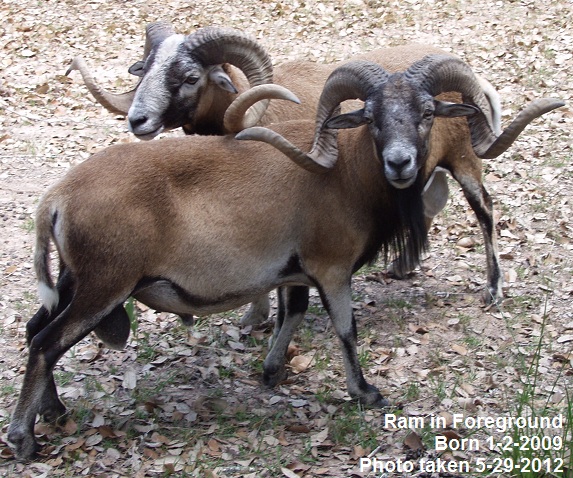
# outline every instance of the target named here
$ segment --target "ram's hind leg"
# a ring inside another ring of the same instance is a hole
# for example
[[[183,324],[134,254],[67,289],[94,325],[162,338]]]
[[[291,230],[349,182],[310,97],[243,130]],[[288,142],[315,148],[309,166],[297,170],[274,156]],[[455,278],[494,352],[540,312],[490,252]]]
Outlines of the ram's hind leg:
[[[67,308],[55,319],[35,335],[31,341],[29,349],[29,357],[21,391],[8,432],[8,440],[14,450],[16,457],[21,460],[31,459],[39,449],[34,436],[34,426],[36,415],[43,414],[52,418],[66,409],[57,396],[57,392],[53,378],[53,369],[57,361],[63,354],[95,328],[103,317],[111,312],[121,301],[117,301],[111,306],[97,306],[90,302],[91,296],[90,292],[83,294],[77,292],[74,298]]]
[[[26,335],[28,346],[37,333],[44,329],[48,325],[57,317],[61,314],[71,301],[73,296],[73,281],[71,275],[66,267],[62,265],[60,271],[56,287],[58,291],[59,300],[54,311],[50,312],[43,306],[41,306],[34,316],[30,319],[26,325]]]
[[[263,383],[267,386],[272,387],[276,385],[286,378],[287,374],[284,363],[287,350],[297,328],[301,322],[308,307],[309,295],[309,288],[305,286],[293,286],[291,287],[282,287],[278,289],[279,303],[279,310],[271,343],[271,349],[264,362],[263,367]]]
[[[342,345],[342,350],[346,375],[348,392],[354,398],[367,405],[378,407],[383,407],[389,404],[387,400],[383,398],[379,391],[375,386],[368,384],[364,378],[358,358],[357,349],[357,336],[356,323],[352,312],[350,284],[329,288],[320,289],[322,301],[329,314],[338,337]]]

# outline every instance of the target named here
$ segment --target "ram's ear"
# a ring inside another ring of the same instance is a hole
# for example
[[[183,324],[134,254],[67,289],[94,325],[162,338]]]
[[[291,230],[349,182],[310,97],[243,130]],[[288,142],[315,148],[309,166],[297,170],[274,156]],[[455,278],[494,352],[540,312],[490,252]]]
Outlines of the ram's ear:
[[[331,117],[325,123],[325,128],[332,129],[346,129],[355,128],[372,122],[371,118],[365,115],[364,109],[360,109],[355,111]]]
[[[233,83],[229,75],[226,73],[221,65],[214,65],[209,72],[209,79],[213,82],[220,88],[224,90],[235,94],[239,92]]]
[[[438,116],[445,117],[451,117],[470,116],[479,112],[480,109],[472,105],[460,103],[453,103],[436,100],[434,100],[435,108],[434,114],[437,118]]]
[[[144,66],[145,62],[140,60],[131,65],[128,70],[129,73],[135,76],[142,77],[144,74]]]

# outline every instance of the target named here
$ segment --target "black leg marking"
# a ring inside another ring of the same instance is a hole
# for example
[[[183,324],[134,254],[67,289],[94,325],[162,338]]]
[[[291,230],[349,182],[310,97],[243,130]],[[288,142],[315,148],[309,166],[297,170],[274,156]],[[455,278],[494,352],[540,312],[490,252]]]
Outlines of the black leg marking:
[[[497,245],[497,238],[493,216],[493,204],[490,196],[482,183],[477,183],[471,179],[464,181],[464,178],[456,178],[461,186],[465,196],[470,206],[476,215],[484,238],[484,243],[486,256],[487,274],[487,290],[484,297],[486,303],[494,303],[499,301],[503,298],[502,285],[502,276]]]
[[[52,371],[57,361],[63,354],[95,328],[102,319],[122,303],[127,297],[114,301],[110,300],[111,306],[99,306],[93,302],[94,293],[91,289],[87,291],[76,291],[74,298],[63,312],[34,336],[30,343],[28,361],[21,391],[8,431],[8,441],[14,449],[15,457],[20,460],[30,460],[39,449],[34,436],[34,425],[37,414],[42,414],[49,419],[55,419],[65,411],[64,405],[59,401]],[[110,284],[110,290],[99,290],[97,295],[111,297],[117,293]]]
[[[263,382],[266,386],[273,387],[286,378],[287,374],[284,364],[287,350],[298,325],[300,324],[308,307],[309,288],[305,286],[291,286],[289,287],[281,287],[278,292],[279,296],[279,311],[272,342],[272,347],[264,362],[263,369]]]
[[[188,327],[192,327],[194,324],[194,316],[191,314],[183,314],[179,316],[183,324]]]
[[[319,290],[322,298],[323,304],[328,311],[335,330],[342,346],[348,391],[352,397],[367,405],[377,407],[384,407],[388,405],[388,401],[384,399],[376,387],[365,381],[359,362],[357,352],[357,333],[355,320],[352,313],[350,283],[344,287],[334,291]]]

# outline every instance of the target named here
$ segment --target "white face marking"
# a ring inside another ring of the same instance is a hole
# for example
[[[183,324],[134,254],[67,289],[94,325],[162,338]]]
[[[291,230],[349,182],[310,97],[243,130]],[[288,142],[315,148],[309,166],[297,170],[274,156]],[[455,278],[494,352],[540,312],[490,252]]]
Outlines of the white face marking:
[[[183,43],[185,36],[180,34],[174,34],[165,39],[161,44],[155,55],[154,62],[151,68],[146,75],[152,77],[156,75],[158,71],[165,70],[165,66],[169,66],[175,56],[176,56],[179,45]]]
[[[148,133],[152,133],[160,126],[158,122],[162,115],[169,105],[170,99],[170,95],[166,87],[166,76],[173,61],[177,54],[179,45],[183,43],[185,38],[184,35],[176,34],[165,39],[160,46],[155,55],[153,63],[151,67],[142,80],[138,88],[133,102],[127,116],[134,119],[144,117],[148,118],[145,125],[141,125]]]

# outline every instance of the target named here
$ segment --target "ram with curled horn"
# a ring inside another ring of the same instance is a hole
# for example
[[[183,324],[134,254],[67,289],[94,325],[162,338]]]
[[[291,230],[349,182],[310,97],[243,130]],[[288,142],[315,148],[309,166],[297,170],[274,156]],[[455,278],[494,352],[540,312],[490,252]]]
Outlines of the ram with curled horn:
[[[144,75],[145,81],[155,87],[143,84],[138,92],[137,106],[132,109],[130,121],[132,131],[143,138],[150,138],[162,131],[182,126],[186,133],[222,134],[239,131],[258,122],[262,126],[292,119],[313,119],[324,83],[330,73],[344,62],[326,65],[305,61],[290,61],[274,67],[273,82],[285,86],[299,97],[302,103],[296,106],[285,102],[272,102],[255,107],[255,112],[245,120],[245,104],[251,104],[248,98],[235,97],[233,88],[246,92],[249,85],[238,86],[239,74],[232,65],[222,65],[204,70],[204,78],[196,82],[208,84],[201,93],[186,84],[185,78],[189,77],[194,81],[198,78],[192,49],[177,47],[175,52],[173,45],[186,43],[195,34],[185,37],[176,35],[168,24],[161,22],[148,25],[145,58],[151,49],[150,44],[156,52],[164,41],[171,43],[173,54],[155,55],[146,62],[139,62],[131,69]],[[497,250],[491,200],[483,187],[481,160],[473,152],[467,130],[458,129],[455,136],[444,137],[439,140],[440,148],[432,150],[426,163],[427,177],[423,198],[426,227],[430,228],[433,218],[445,207],[448,197],[447,171],[459,182],[478,218],[484,236],[487,270],[486,302],[496,302],[502,298],[502,277]],[[402,71],[428,54],[445,54],[433,46],[413,44],[375,50],[356,57],[376,62],[390,72]],[[477,77],[490,106],[484,110],[494,131],[498,133],[501,114],[499,95],[485,79]],[[269,299],[261,297],[245,315],[241,321],[245,324],[260,322],[268,315]],[[416,267],[417,261],[410,257],[391,263],[390,269],[396,277],[402,278]],[[223,76],[214,74],[210,78],[207,72],[220,73],[222,67],[228,74],[227,82],[222,80]],[[243,40],[242,53],[248,52],[253,45]],[[459,102],[459,96],[448,94],[447,99]]]
[[[239,91],[258,85],[272,83],[272,64],[270,58],[258,43],[243,33],[227,28],[206,27],[188,35],[177,34],[168,22],[151,22],[146,28],[146,40],[143,59],[130,66],[129,72],[141,78],[134,89],[122,94],[111,93],[96,83],[82,57],[76,57],[66,74],[74,70],[79,70],[88,88],[96,100],[111,112],[128,116],[131,131],[141,139],[151,139],[162,131],[182,127],[187,134],[222,134],[224,113]],[[254,107],[243,121],[250,125],[257,124],[268,106],[267,99]]]
[[[404,74],[390,75],[377,65],[366,62],[351,63],[336,70],[326,83],[316,119],[280,123],[268,129],[246,129],[237,137],[261,141],[240,141],[228,136],[191,136],[109,146],[73,168],[44,194],[37,207],[34,265],[44,308],[55,313],[48,319],[28,322],[29,356],[21,391],[6,437],[20,460],[33,458],[39,447],[33,434],[37,414],[52,420],[66,412],[54,382],[53,368],[67,350],[118,312],[130,295],[156,310],[180,314],[209,314],[234,309],[278,287],[284,292],[284,316],[278,320],[272,347],[263,365],[265,383],[276,385],[285,375],[284,359],[291,337],[306,312],[310,287],[317,288],[341,343],[348,390],[352,397],[374,407],[388,404],[376,387],[364,379],[356,350],[357,332],[352,310],[351,276],[381,252],[412,246],[411,255],[418,256],[424,246],[426,232],[421,204],[422,173],[433,129],[468,126],[462,115],[472,119],[472,136],[481,154],[501,154],[533,118],[564,103],[556,100],[542,100],[530,106],[499,137],[492,133],[480,110],[483,100],[464,84],[459,88],[469,104],[451,104],[434,99],[441,89],[454,87],[451,79],[427,83],[417,80],[437,71],[452,58],[435,57],[423,60]],[[332,117],[341,101],[358,97],[365,102],[362,110]],[[59,255],[59,278],[55,285],[50,273],[51,242]],[[466,78],[466,67],[458,61],[458,78]],[[437,116],[445,118],[442,123],[433,120]]]
[[[411,66],[404,74],[391,75],[379,92],[373,90],[368,97],[380,99],[367,101],[363,110],[339,117],[337,121],[331,120],[326,124],[331,128],[340,127],[343,118],[345,127],[352,125],[351,120],[358,124],[369,123],[371,129],[385,118],[372,133],[373,137],[380,136],[383,127],[385,134],[399,135],[404,121],[411,128],[418,127],[417,118],[399,117],[392,118],[387,112],[394,103],[398,111],[408,111],[411,101],[405,94],[407,85],[417,85],[418,97],[416,101],[420,102],[422,97],[436,97],[453,102],[463,101],[477,108],[476,114],[468,116],[469,134],[465,121],[446,121],[439,118],[424,139],[426,143],[425,153],[424,161],[416,165],[413,156],[408,159],[401,157],[406,167],[400,174],[412,174],[420,169],[425,186],[423,198],[426,223],[428,230],[434,216],[443,208],[447,199],[448,189],[444,172],[448,170],[460,185],[467,200],[477,216],[485,241],[487,264],[487,290],[484,298],[486,302],[497,301],[502,297],[502,276],[498,257],[492,201],[482,182],[482,158],[490,159],[498,156],[508,147],[531,120],[561,105],[558,100],[546,99],[537,100],[527,107],[501,135],[499,124],[499,112],[492,114],[491,95],[485,95],[484,81],[473,73],[467,64],[452,56],[435,54],[427,57]],[[335,155],[326,153],[321,147],[325,125],[318,123],[323,135],[317,134],[315,149],[309,154],[289,150],[292,157],[313,170],[324,166],[320,163],[331,164]],[[396,259],[392,265],[395,271],[410,271],[418,261],[417,257],[407,255]],[[387,178],[397,189],[408,182],[398,175],[397,168],[385,163]],[[448,102],[436,100],[428,113],[440,117]],[[325,91],[322,96],[318,117],[326,122],[324,106]],[[359,96],[355,90],[353,96],[363,100],[365,93],[362,89]],[[374,104],[382,112],[377,117],[373,111]],[[276,138],[277,144],[285,148],[284,141]],[[403,85],[403,92],[392,85]],[[408,246],[405,250],[414,250],[416,245]]]
[[[67,77],[72,71],[77,70],[81,73],[83,79],[88,89],[95,99],[99,103],[112,113],[120,115],[126,116],[133,101],[139,83],[132,89],[124,93],[114,93],[107,90],[98,84],[93,77],[91,70],[81,56],[76,56],[65,73]],[[144,50],[143,59],[137,62],[128,69],[129,73],[139,76],[143,65],[153,50],[166,38],[175,33],[171,25],[165,22],[156,22],[148,25],[146,29],[146,40]]]
[[[329,78],[320,99],[315,126],[315,135],[310,152],[306,153],[274,129],[259,127],[248,128],[236,135],[236,139],[261,141],[271,145],[298,165],[316,176],[323,177],[324,184],[339,181],[348,198],[345,207],[356,206],[355,217],[342,220],[335,214],[323,216],[323,222],[332,221],[340,228],[339,234],[350,234],[349,230],[360,224],[369,224],[362,232],[365,248],[352,255],[351,266],[343,272],[331,266],[328,273],[345,279],[349,285],[351,274],[376,256],[381,247],[387,253],[389,247],[401,253],[397,260],[418,259],[426,244],[427,230],[420,215],[423,187],[434,168],[426,165],[432,150],[440,147],[439,140],[459,136],[459,130],[469,127],[472,147],[479,158],[496,158],[509,148],[528,124],[536,118],[566,104],[559,99],[541,98],[527,105],[503,132],[497,133],[486,112],[489,106],[477,79],[467,64],[450,56],[430,55],[412,65],[405,73],[390,74],[375,64],[363,61],[349,63],[337,69]],[[286,316],[279,316],[275,326],[272,349],[265,361],[264,380],[272,385],[284,378],[285,370],[281,359],[302,317],[301,311],[308,303],[308,289],[292,287],[281,290],[284,304],[295,303],[294,311],[287,308]],[[485,234],[493,235],[493,224],[490,219],[491,202],[480,203],[479,198],[490,198],[482,185],[481,191],[465,195],[476,212]],[[341,102],[356,98],[364,102],[363,109],[338,115]],[[447,90],[460,93],[464,103],[454,103],[435,99]],[[346,374],[355,372],[362,381],[355,364],[345,355]],[[367,402],[377,401],[361,392],[355,394]],[[330,302],[322,288],[318,285],[325,306]],[[344,324],[354,323],[347,308]],[[319,193],[322,201],[329,201],[329,195]],[[339,334],[346,351],[350,347]],[[455,177],[464,186],[463,177]],[[332,319],[333,309],[327,307]],[[360,214],[368,216],[366,221]]]
[[[224,125],[225,121],[236,132],[235,128],[257,124],[266,111],[270,99],[283,99],[276,89],[263,87],[272,83],[273,70],[271,59],[260,45],[247,35],[229,28],[202,28],[189,35],[177,34],[169,23],[161,21],[148,24],[146,28],[146,39],[143,60],[137,62],[129,68],[129,72],[141,78],[135,88],[123,94],[113,94],[96,83],[82,58],[76,57],[66,74],[74,70],[79,70],[89,90],[97,101],[112,113],[127,115],[130,130],[140,139],[151,139],[166,130],[182,127],[186,134],[223,134],[227,131]],[[260,100],[245,114],[231,116],[225,120],[225,112],[239,92],[254,87]],[[244,324],[260,322],[267,318],[270,308],[269,297],[260,297],[245,314],[242,320]],[[100,336],[109,347],[120,348],[122,342],[102,332]],[[125,321],[120,325],[119,320],[117,326],[109,330],[127,331],[129,326]],[[181,317],[185,323],[192,323],[192,317]],[[288,100],[299,102],[294,95],[290,94]]]

